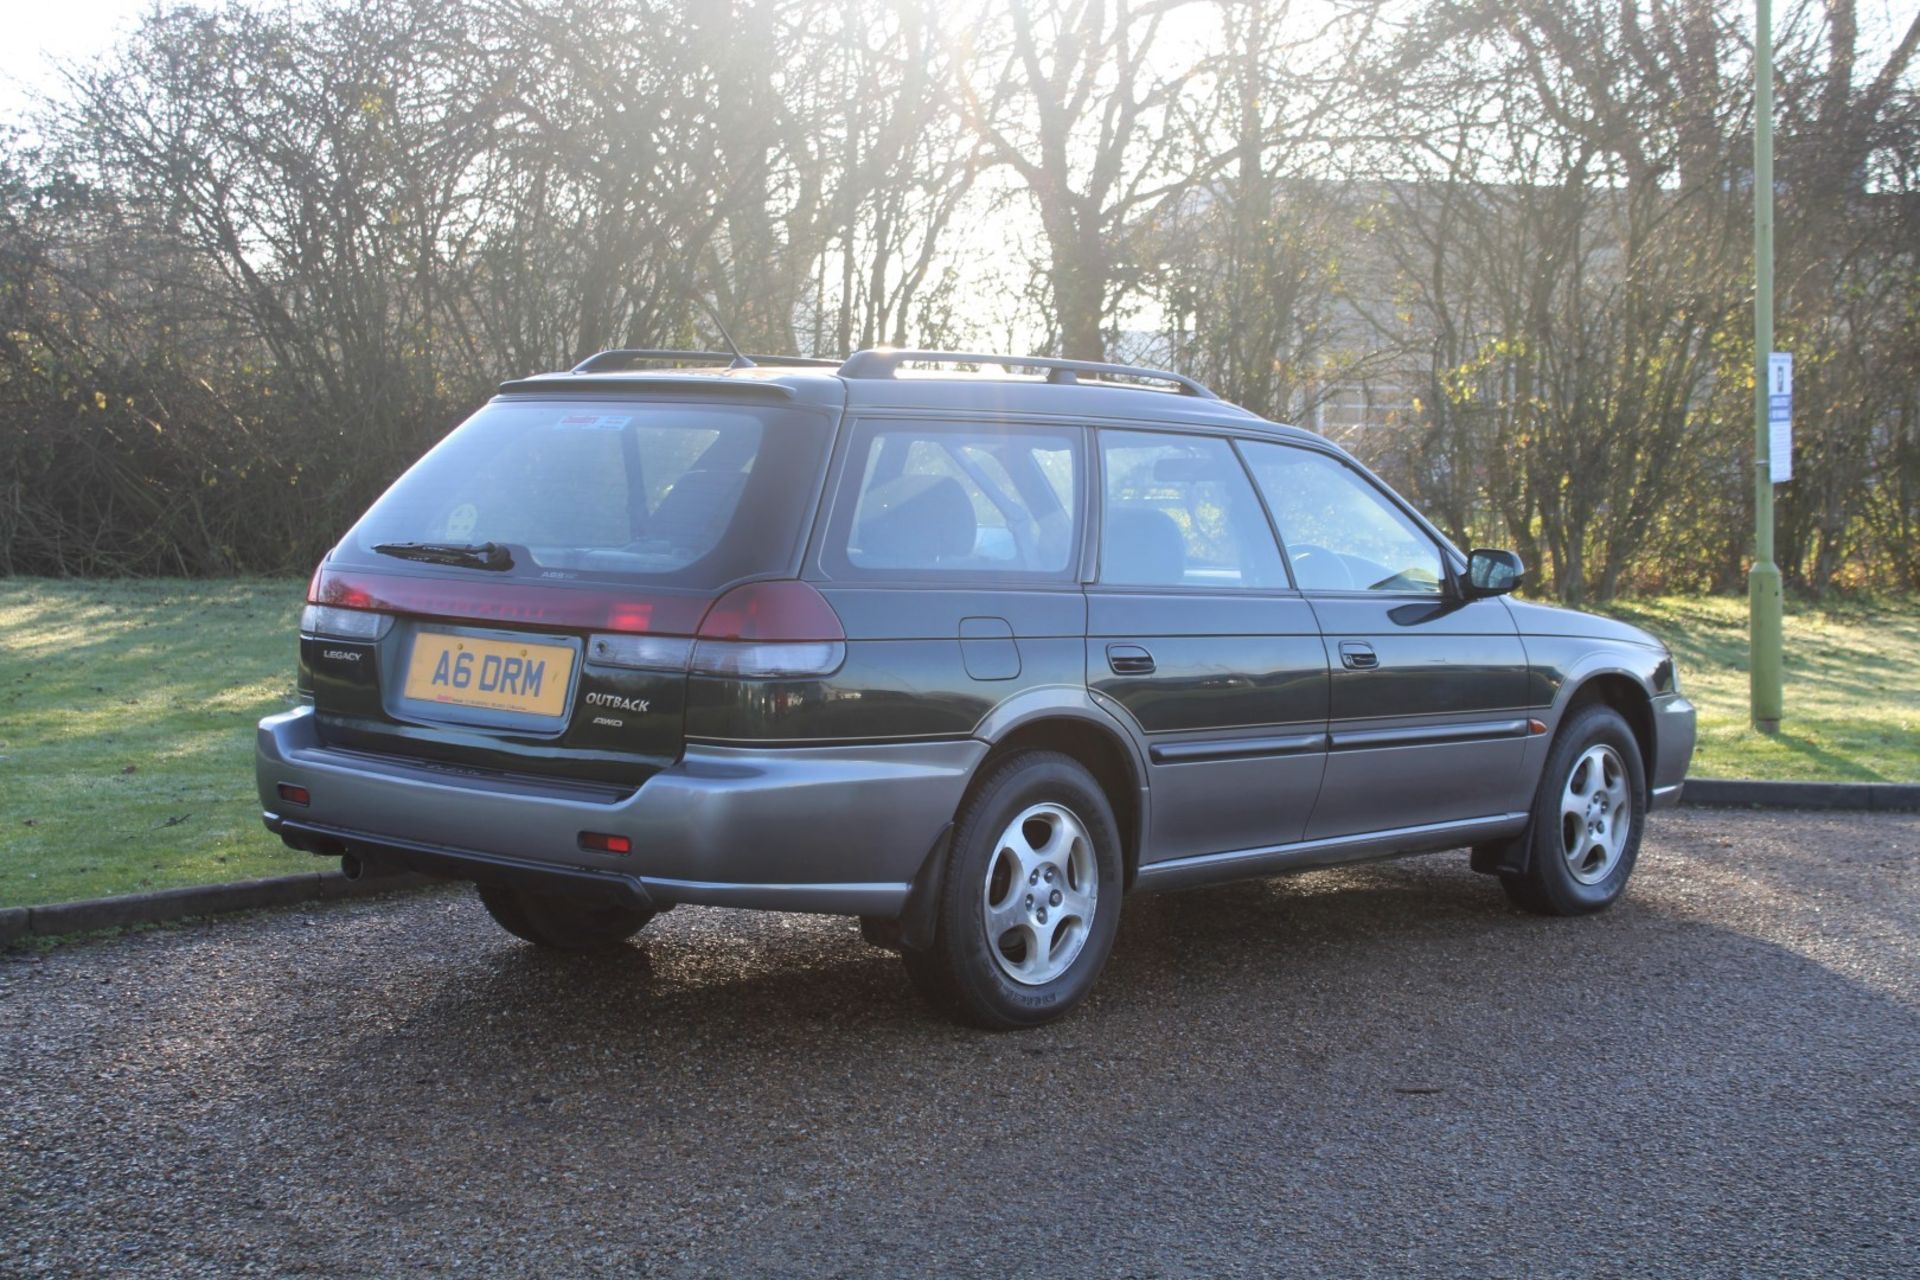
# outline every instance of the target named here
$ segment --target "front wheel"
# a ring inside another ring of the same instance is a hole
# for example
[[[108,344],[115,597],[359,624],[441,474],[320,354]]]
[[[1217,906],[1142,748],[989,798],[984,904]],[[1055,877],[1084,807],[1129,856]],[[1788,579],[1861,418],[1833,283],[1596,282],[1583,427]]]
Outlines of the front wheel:
[[[615,946],[639,931],[656,913],[652,910],[612,904],[599,904],[562,896],[482,884],[476,886],[481,901],[495,922],[511,934],[541,947],[569,951],[589,951]]]
[[[933,946],[902,952],[909,974],[923,994],[958,1020],[992,1029],[1032,1028],[1063,1016],[1086,997],[1110,953],[1119,915],[1122,879],[1117,825],[1104,792],[1082,765],[1062,753],[1033,751],[1012,756],[994,769],[965,803],[958,818],[942,888]]]
[[[1590,705],[1575,713],[1562,728],[1551,749],[1532,813],[1526,870],[1501,874],[1502,883],[1512,901],[1528,910],[1547,915],[1584,915],[1608,907],[1621,896],[1637,859],[1646,813],[1644,767],[1636,738],[1619,712],[1606,705]]]

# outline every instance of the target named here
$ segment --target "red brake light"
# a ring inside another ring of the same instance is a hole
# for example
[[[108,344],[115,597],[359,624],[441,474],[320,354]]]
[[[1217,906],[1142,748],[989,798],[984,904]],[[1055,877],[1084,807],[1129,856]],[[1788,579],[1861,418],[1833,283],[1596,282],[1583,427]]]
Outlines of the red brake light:
[[[811,585],[794,579],[747,583],[730,591],[709,608],[696,634],[703,640],[762,642],[797,642],[844,641],[844,627],[823,595]]]
[[[631,840],[628,836],[606,833],[588,832],[582,831],[579,836],[579,843],[582,850],[624,855],[631,852]]]
[[[330,605],[347,608],[364,609],[375,607],[376,602],[372,594],[362,586],[337,572],[328,570],[324,564],[317,567],[310,581],[306,602],[315,605]]]
[[[624,602],[614,604],[609,610],[606,622],[607,630],[630,634],[643,634],[650,631],[653,611],[651,604],[640,602]]]

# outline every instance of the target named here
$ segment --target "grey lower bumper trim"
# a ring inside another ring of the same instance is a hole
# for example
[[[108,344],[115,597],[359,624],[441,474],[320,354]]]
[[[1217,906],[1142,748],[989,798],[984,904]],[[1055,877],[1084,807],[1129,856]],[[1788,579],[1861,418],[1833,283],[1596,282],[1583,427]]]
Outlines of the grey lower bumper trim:
[[[268,814],[267,822],[290,846],[324,856],[352,855],[382,869],[623,904],[644,910],[682,904],[724,906],[834,914],[894,916],[903,908],[910,886],[906,883],[754,884],[706,882],[642,876],[449,848],[303,823]]]
[[[266,822],[290,846],[323,856],[353,856],[372,864],[439,877],[606,901],[611,899],[643,910],[656,905],[639,878],[610,872],[506,857],[307,824],[268,814]]]

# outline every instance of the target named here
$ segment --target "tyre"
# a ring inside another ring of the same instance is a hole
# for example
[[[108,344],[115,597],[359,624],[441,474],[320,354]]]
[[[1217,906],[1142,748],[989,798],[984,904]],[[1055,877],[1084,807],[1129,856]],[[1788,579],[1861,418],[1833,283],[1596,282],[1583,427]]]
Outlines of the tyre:
[[[1512,901],[1531,912],[1560,916],[1586,914],[1607,908],[1621,896],[1635,864],[1646,816],[1645,772],[1637,740],[1621,714],[1607,705],[1588,705],[1572,715],[1555,739],[1537,792],[1527,836],[1526,870],[1501,873],[1502,884]]]
[[[1035,1027],[1061,1017],[1085,999],[1109,956],[1118,922],[1123,879],[1117,824],[1104,792],[1084,767],[1063,753],[1032,751],[1013,755],[993,768],[964,803],[958,816],[937,906],[934,942],[927,949],[902,951],[913,984],[935,1005],[961,1022],[995,1030]]]
[[[565,951],[588,951],[616,946],[643,928],[656,912],[614,904],[597,904],[578,899],[481,884],[476,886],[481,901],[496,923],[513,935],[538,946]]]

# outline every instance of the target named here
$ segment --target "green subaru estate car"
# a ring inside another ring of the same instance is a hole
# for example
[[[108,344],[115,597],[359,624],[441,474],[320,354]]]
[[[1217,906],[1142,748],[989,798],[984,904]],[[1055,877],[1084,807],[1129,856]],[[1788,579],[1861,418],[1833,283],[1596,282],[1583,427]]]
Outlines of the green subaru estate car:
[[[496,922],[528,943],[567,950],[619,945],[669,907],[700,904],[853,915],[937,1005],[976,1025],[1023,1028],[1059,1017],[1085,998],[1107,960],[1128,895],[1457,847],[1525,909],[1562,916],[1602,910],[1625,891],[1648,812],[1677,800],[1693,749],[1696,719],[1662,643],[1619,621],[1512,599],[1523,568],[1511,552],[1459,549],[1368,470],[1320,435],[1259,419],[1176,373],[1058,359],[876,350],[840,362],[621,349],[562,372],[515,380],[405,473],[320,563],[301,622],[298,707],[260,722],[256,771],[266,825],[293,847],[340,859],[350,876],[393,867],[473,882]]]

